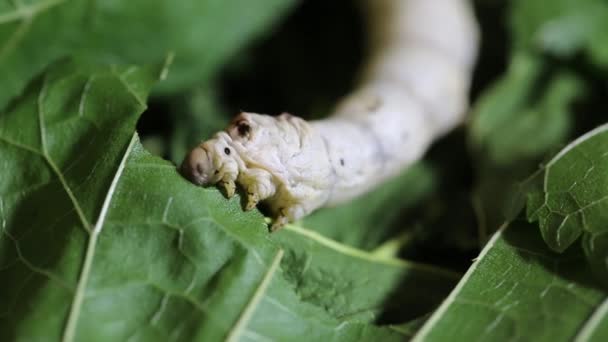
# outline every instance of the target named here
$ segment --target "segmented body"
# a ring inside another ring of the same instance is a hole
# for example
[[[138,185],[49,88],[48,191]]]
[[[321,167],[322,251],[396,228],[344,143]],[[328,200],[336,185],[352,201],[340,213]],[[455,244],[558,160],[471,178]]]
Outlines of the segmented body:
[[[234,194],[236,182],[242,186],[248,197],[247,209],[251,209],[260,201],[265,201],[275,218],[274,229],[305,216],[319,207],[341,203],[370,190],[379,183],[396,174],[420,158],[433,141],[463,121],[468,105],[468,92],[477,46],[477,28],[467,0],[368,0],[367,7],[371,48],[371,56],[359,88],[341,102],[327,119],[309,122],[286,113],[276,117],[251,113],[241,113],[227,129],[194,149],[184,160],[182,171],[192,182],[203,185],[219,183],[224,186],[228,195]]]

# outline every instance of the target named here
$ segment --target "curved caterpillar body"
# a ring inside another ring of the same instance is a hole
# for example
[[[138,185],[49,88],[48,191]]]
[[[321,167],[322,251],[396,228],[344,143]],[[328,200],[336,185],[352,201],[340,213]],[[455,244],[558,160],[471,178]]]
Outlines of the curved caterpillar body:
[[[247,210],[255,207],[259,201],[265,201],[274,215],[273,230],[302,217],[320,207],[347,201],[371,189],[377,184],[398,173],[418,159],[435,139],[462,122],[466,111],[469,85],[477,47],[477,28],[467,0],[370,0],[366,3],[369,22],[372,54],[359,89],[342,101],[328,119],[309,122],[286,113],[276,117],[251,113],[241,113],[224,132],[220,132],[191,151],[182,164],[182,174],[198,185],[222,184],[228,196],[234,195],[237,182],[247,193]]]

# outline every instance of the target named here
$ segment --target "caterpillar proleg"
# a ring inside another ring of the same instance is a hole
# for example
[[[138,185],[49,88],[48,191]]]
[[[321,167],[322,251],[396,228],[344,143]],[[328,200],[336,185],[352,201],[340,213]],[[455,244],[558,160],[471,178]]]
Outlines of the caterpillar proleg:
[[[182,163],[181,171],[192,182],[199,185],[221,184],[229,196],[233,196],[237,182],[247,194],[247,209],[251,209],[264,200],[274,216],[273,230],[305,216],[318,208],[345,202],[368,191],[381,182],[395,175],[419,159],[433,141],[463,121],[468,105],[468,93],[478,45],[478,34],[475,20],[467,0],[366,0],[365,5],[371,50],[360,86],[340,103],[327,119],[309,122],[287,113],[277,117],[243,112],[236,117],[226,130],[218,133],[192,150]]]

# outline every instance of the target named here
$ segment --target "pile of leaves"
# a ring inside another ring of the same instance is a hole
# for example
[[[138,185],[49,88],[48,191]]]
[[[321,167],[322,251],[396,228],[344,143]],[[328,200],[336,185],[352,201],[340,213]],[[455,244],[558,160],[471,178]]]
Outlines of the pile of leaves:
[[[117,341],[121,340],[338,341],[467,340],[602,341],[608,339],[608,126],[605,114],[608,88],[608,3],[603,0],[481,0],[474,2],[482,33],[482,47],[476,71],[469,122],[435,145],[424,160],[370,194],[341,207],[326,209],[271,235],[259,211],[243,212],[239,196],[227,201],[217,189],[191,186],[174,168],[189,147],[221,128],[239,108],[275,114],[287,110],[313,118],[328,114],[334,101],[352,87],[365,52],[362,18],[353,2],[274,0],[184,0],[164,1],[4,0],[0,2],[0,332],[0,340]]]

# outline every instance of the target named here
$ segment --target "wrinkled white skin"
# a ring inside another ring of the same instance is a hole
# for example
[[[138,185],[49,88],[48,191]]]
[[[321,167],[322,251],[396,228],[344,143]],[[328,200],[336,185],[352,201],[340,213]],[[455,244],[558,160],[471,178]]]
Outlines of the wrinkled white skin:
[[[366,5],[371,46],[370,60],[364,71],[361,86],[338,105],[336,110],[328,119],[309,122],[286,113],[276,117],[251,113],[241,113],[227,129],[192,150],[182,165],[182,173],[198,185],[221,184],[229,197],[235,193],[235,181],[245,190],[248,199],[246,209],[254,208],[259,201],[265,201],[275,218],[272,228],[276,230],[285,224],[303,217],[319,207],[341,203],[368,191],[381,182],[395,175],[420,158],[434,140],[462,122],[467,109],[468,90],[477,48],[477,28],[467,0],[367,0]]]

